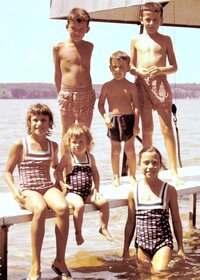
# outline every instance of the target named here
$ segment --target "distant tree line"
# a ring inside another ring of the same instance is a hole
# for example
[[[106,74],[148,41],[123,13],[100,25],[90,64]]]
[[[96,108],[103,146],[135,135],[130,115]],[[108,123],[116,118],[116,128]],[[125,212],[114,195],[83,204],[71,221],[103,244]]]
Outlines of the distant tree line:
[[[56,98],[57,95],[55,85],[51,83],[0,83],[0,99],[52,99]],[[173,93],[174,98],[180,99],[191,98],[200,98],[200,84],[194,83],[184,83],[180,84],[171,84],[171,88]],[[93,86],[97,96],[97,98],[99,97],[101,89],[102,84],[94,84]]]

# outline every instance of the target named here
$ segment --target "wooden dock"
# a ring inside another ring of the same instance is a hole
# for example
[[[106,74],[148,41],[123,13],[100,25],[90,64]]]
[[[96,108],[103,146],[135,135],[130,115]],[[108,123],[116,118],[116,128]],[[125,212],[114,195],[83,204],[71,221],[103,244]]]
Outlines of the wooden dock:
[[[1,193],[0,198],[0,279],[7,280],[7,264],[8,242],[8,232],[11,225],[27,222],[32,220],[32,213],[27,210],[21,209],[17,203],[13,198],[11,193],[9,192],[7,193]],[[200,193],[200,166],[191,166],[189,167],[180,168],[179,171],[180,176],[184,183],[184,184],[177,187],[178,196],[190,196],[190,200],[191,202],[188,208],[189,222],[191,226],[196,226],[196,214],[197,194]],[[118,188],[112,186],[112,180],[105,180],[101,182],[101,192],[109,201],[110,208],[114,208],[128,205],[127,204],[127,197],[130,186],[129,179],[128,177],[122,177],[121,186]],[[160,178],[170,183],[170,171],[160,171]],[[85,212],[91,212],[97,210],[96,208],[91,205],[85,205]],[[51,218],[55,217],[54,213],[50,210],[47,218]],[[137,178],[140,179],[142,175],[138,174]],[[71,208],[70,215],[73,211]]]

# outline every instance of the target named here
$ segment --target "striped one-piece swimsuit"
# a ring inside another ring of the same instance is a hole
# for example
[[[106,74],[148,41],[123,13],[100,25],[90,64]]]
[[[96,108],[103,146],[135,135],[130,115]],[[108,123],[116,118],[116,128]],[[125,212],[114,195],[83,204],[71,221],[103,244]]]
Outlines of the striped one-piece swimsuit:
[[[44,152],[33,152],[31,149],[28,136],[27,138],[23,138],[23,143],[24,155],[21,162],[18,164],[19,178],[19,185],[22,190],[32,190],[40,192],[44,194],[48,189],[54,186],[54,185],[51,180],[50,171],[50,167],[52,159],[53,151],[53,143],[48,138],[48,150]]]
[[[136,234],[135,247],[140,248],[144,250],[152,257],[158,250],[164,246],[167,246],[173,249],[173,241],[169,221],[169,213],[166,208],[166,200],[167,196],[168,184],[164,182],[159,196],[154,202],[142,201],[140,194],[140,188],[138,183],[136,189],[135,204],[136,202]]]

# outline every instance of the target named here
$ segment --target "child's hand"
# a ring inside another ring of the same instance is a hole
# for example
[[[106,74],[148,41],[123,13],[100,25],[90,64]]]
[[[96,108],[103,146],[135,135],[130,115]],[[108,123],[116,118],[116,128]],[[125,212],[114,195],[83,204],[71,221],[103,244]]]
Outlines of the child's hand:
[[[134,126],[133,133],[135,136],[139,135],[140,131],[139,126],[135,127]]]
[[[179,249],[178,251],[178,255],[185,259],[186,259],[186,255],[183,249]]]
[[[111,121],[109,116],[105,113],[103,117],[106,125],[110,130],[112,127]]]
[[[25,200],[26,196],[22,194],[22,191],[20,189],[16,188],[15,188],[13,192],[14,197],[17,202],[22,206],[25,204]]]
[[[67,192],[67,188],[68,189],[72,188],[67,184],[63,182],[60,183],[61,187],[61,190],[64,196],[66,196]]]
[[[137,72],[139,76],[144,77],[148,77],[150,73],[149,74],[149,69],[143,68],[139,69],[138,68]]]
[[[153,66],[148,69],[149,75],[151,77],[153,77],[161,73],[161,72],[160,68],[156,66]]]

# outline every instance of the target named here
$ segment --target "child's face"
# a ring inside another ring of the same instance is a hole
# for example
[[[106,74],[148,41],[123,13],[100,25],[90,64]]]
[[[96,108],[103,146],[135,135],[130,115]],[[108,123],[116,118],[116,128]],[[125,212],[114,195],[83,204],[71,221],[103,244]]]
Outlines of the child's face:
[[[159,27],[162,23],[162,18],[160,12],[143,11],[143,15],[141,21],[141,22],[144,26],[144,27],[147,32],[147,33],[152,34],[156,33]]]
[[[80,136],[72,138],[70,142],[70,148],[71,152],[73,152],[75,154],[84,154],[86,152],[88,145],[86,139],[87,138],[83,135],[80,135]]]
[[[140,164],[140,168],[145,177],[150,179],[154,178],[158,176],[158,173],[161,167],[160,157],[159,154],[154,151],[150,152],[144,152],[141,156]]]
[[[31,132],[32,136],[34,134],[40,136],[48,135],[47,134],[50,127],[50,123],[49,116],[47,115],[42,114],[38,114],[34,115],[32,113],[30,120]]]
[[[110,69],[114,78],[114,79],[119,80],[124,79],[126,75],[127,71],[128,73],[130,69],[130,67],[126,60],[120,59],[113,59],[112,62],[111,66],[110,64]]]
[[[88,22],[80,22],[74,21],[70,21],[68,25],[67,29],[69,33],[71,40],[75,42],[78,42],[82,40],[84,36],[89,30],[90,29],[87,23]]]

